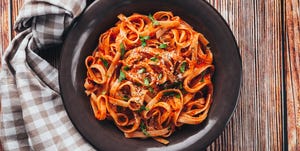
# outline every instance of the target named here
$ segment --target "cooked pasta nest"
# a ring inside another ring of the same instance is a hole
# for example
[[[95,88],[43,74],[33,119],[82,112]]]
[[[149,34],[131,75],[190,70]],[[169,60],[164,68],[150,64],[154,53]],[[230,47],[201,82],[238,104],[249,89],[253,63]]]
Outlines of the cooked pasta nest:
[[[85,65],[87,69],[87,74],[84,85],[86,94],[90,97],[90,102],[95,118],[99,120],[112,120],[115,124],[124,134],[126,138],[152,138],[164,144],[168,144],[170,142],[165,138],[170,136],[177,128],[185,124],[200,124],[206,119],[212,100],[213,91],[212,76],[214,71],[213,56],[208,46],[209,42],[201,33],[197,32],[187,23],[177,16],[173,16],[172,12],[160,11],[151,15],[133,14],[128,17],[122,14],[118,15],[119,21],[111,28],[104,33],[100,35],[98,45],[91,55],[85,59]]]

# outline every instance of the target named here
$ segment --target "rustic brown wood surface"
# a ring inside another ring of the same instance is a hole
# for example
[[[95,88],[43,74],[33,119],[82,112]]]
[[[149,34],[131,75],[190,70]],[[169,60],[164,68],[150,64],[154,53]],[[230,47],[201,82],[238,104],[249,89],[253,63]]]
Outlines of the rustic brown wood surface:
[[[283,149],[283,129],[282,102],[283,104],[281,93],[283,88],[282,85],[282,68],[283,64],[282,59],[282,5],[281,1],[267,1],[263,0],[251,1],[229,0],[225,1],[221,0],[210,0],[209,2],[220,12],[231,28],[237,40],[239,46],[242,59],[243,70],[243,74],[240,98],[235,112],[231,120],[223,133],[207,150],[251,150],[256,151],[267,150],[274,151]]]
[[[299,76],[300,70],[300,4],[299,0],[258,0],[254,1],[242,0],[206,0],[217,9],[227,22],[234,34],[240,49],[243,68],[243,75],[240,95],[238,104],[235,112],[222,134],[206,149],[209,150],[228,150],[243,151],[247,150],[254,151],[268,150],[272,151],[281,150],[288,150],[295,151],[300,150],[300,80]],[[9,43],[15,35],[12,27],[19,10],[23,3],[23,0],[1,0],[1,24],[0,57],[1,57]],[[51,60],[56,60],[58,55],[56,54],[51,57],[47,59]]]
[[[285,24],[286,28],[285,37],[286,41],[285,42],[285,52],[284,50],[285,68],[286,98],[287,104],[287,116],[288,114],[287,124],[288,144],[289,142],[288,150],[300,150],[300,0],[286,0],[285,9],[285,20],[286,20]]]

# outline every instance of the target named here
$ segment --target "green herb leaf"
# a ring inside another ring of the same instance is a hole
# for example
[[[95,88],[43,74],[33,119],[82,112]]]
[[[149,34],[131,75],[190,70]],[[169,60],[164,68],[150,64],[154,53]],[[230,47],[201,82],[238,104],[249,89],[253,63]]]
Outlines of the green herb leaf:
[[[181,81],[176,81],[172,83],[168,82],[166,82],[157,86],[161,87],[159,88],[162,89],[180,89],[182,92],[184,90],[183,86],[183,82]]]
[[[141,121],[140,128],[144,135],[149,136],[150,136],[148,132],[147,131],[145,124],[142,122]]]
[[[158,76],[158,79],[161,79],[162,78],[162,74],[161,72]]]
[[[175,86],[174,84],[175,88],[181,89],[179,90],[183,89],[183,86],[182,81],[177,81],[179,82],[174,82]]]
[[[150,38],[150,36],[140,36],[141,44],[142,42],[141,46],[144,47],[147,45],[146,40],[149,40]]]
[[[179,99],[180,99],[180,94],[176,94],[175,97]]]
[[[149,18],[152,22],[154,26],[159,25],[159,22],[153,18],[153,17],[150,13],[148,16]]]
[[[174,95],[174,92],[164,92],[163,95],[166,96],[170,96]]]
[[[147,136],[151,136],[150,135],[147,131],[146,129],[142,129],[143,134]]]
[[[142,84],[140,83],[135,82],[134,84],[137,86],[142,86]]]
[[[148,78],[144,78],[144,84],[145,86],[149,86],[150,83]]]
[[[175,96],[177,98],[179,97],[177,96],[178,94],[180,99],[180,95],[176,92],[170,91],[172,92],[164,92],[163,95],[166,96]]]
[[[144,105],[142,105],[138,111],[139,112],[145,111],[149,111],[149,109]]]
[[[106,59],[102,58],[101,59],[101,60],[103,64],[107,69],[108,67],[108,61]]]
[[[161,43],[159,46],[159,48],[164,49],[167,47],[167,44]]]
[[[126,50],[124,44],[122,43],[120,45],[121,53],[121,57],[122,59],[124,55]]]
[[[142,69],[139,69],[137,73],[141,74],[145,72],[145,68],[140,68]]]
[[[183,85],[184,84],[180,83],[179,88],[181,91],[183,89]]]
[[[130,70],[130,67],[126,65],[126,66],[123,67],[123,70],[127,71]]]
[[[186,62],[183,62],[180,67],[180,72],[183,73],[185,72],[186,66]]]
[[[140,36],[143,38],[141,39],[148,40],[150,39],[150,36]]]
[[[129,98],[126,94],[124,97],[123,95],[123,100],[128,101],[129,99]]]
[[[166,89],[182,89],[183,88],[182,81],[177,81],[168,85],[166,85]]]
[[[149,87],[148,89],[152,94],[154,91],[155,90],[151,87]]]
[[[121,70],[120,69],[120,74],[118,79],[120,83],[123,79],[125,79],[125,75],[123,71]]]
[[[154,62],[157,62],[158,60],[159,59],[155,57],[151,57],[150,60]]]
[[[144,41],[145,42],[142,42],[141,46],[144,47],[148,44]]]
[[[200,76],[201,76],[201,78],[200,82],[203,82],[204,81],[204,77],[206,73],[206,71],[203,71]]]

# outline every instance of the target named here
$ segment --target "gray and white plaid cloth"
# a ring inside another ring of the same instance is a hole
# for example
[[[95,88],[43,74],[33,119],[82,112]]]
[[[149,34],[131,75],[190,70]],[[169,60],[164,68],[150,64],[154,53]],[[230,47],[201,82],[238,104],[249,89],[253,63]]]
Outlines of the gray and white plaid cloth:
[[[1,121],[1,142],[5,150],[47,150],[51,151],[60,150],[77,150],[81,151],[94,150],[82,137],[76,130],[69,119],[62,103],[58,81],[58,70],[52,66],[34,52],[44,49],[48,46],[61,45],[63,41],[63,34],[73,21],[84,9],[86,5],[86,0],[26,0],[20,12],[16,22],[15,29],[19,32],[9,45],[2,59],[2,67],[0,75]]]

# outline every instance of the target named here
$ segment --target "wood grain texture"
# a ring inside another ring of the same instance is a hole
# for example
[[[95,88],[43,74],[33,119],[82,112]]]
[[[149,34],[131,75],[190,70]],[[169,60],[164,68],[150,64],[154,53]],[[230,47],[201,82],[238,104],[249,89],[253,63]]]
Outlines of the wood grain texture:
[[[234,34],[240,49],[243,66],[243,74],[241,91],[237,108],[230,121],[223,132],[207,149],[212,151],[216,150],[253,151],[267,150],[274,151],[283,149],[283,123],[282,110],[283,104],[282,95],[286,95],[287,106],[287,111],[288,150],[295,151],[300,150],[300,80],[299,76],[300,70],[300,4],[299,0],[258,0],[254,1],[244,0],[206,0],[217,9],[227,22]],[[13,25],[19,10],[23,3],[23,0],[1,0],[0,29],[1,38],[0,43],[0,58],[11,40],[15,35],[12,25]],[[49,59],[45,53],[45,59],[53,60],[59,55],[55,54]],[[284,52],[284,56],[282,56],[283,47],[281,43],[285,43]],[[285,25],[285,34],[281,29]],[[281,18],[284,13],[285,19]],[[284,82],[282,80],[284,74]],[[286,91],[286,94],[281,93]]]
[[[24,0],[11,0],[12,10],[11,21],[12,19],[12,26],[14,26],[16,19],[20,9],[22,6],[24,2]],[[13,37],[17,34],[16,33],[13,29],[14,27],[11,28],[12,37]]]
[[[213,143],[206,150],[249,150],[253,151],[268,150],[272,151],[281,150],[283,146],[282,139],[283,135],[282,118],[282,104],[281,93],[282,89],[281,85],[282,63],[282,20],[281,16],[282,10],[281,5],[281,1],[266,1],[262,0],[252,1],[228,0],[208,0],[221,14],[227,22],[232,30],[237,40],[239,46],[242,59],[243,69],[243,74],[241,92],[238,105],[234,114],[228,125],[222,135]]]
[[[1,58],[6,48],[8,47],[9,43],[16,34],[14,30],[13,29],[14,24],[20,8],[22,7],[23,1],[24,0],[1,0],[0,4],[2,5],[0,6],[1,12],[0,16],[1,20],[0,25],[1,25],[0,30],[1,37],[0,42],[0,58]],[[0,60],[0,70],[1,68],[1,59]]]
[[[285,78],[286,88],[287,110],[287,118],[288,138],[289,142],[288,143],[288,150],[293,151],[300,151],[300,76],[300,34],[300,4],[299,0],[285,0],[285,17],[286,35],[285,33],[286,40],[285,47],[286,45],[285,51],[284,57],[285,55]]]
[[[1,37],[0,44],[0,58],[2,58],[3,53],[7,47],[9,43],[11,38],[10,25],[10,18],[11,14],[10,9],[10,5],[9,1],[1,0],[0,5],[1,12],[0,13],[0,33]],[[0,70],[1,68],[1,59],[0,61]]]

